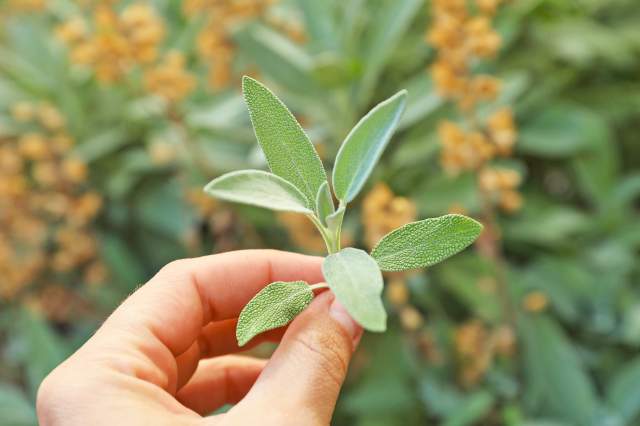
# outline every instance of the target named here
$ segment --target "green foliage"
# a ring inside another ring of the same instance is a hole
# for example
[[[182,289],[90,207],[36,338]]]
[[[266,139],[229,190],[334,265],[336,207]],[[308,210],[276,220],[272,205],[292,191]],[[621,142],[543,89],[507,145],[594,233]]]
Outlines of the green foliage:
[[[231,172],[217,178],[210,182],[204,189],[209,195],[225,200],[258,206],[274,210],[311,214],[310,204],[304,195],[291,183],[273,174],[257,170],[244,170],[246,171]]]
[[[331,191],[329,187],[328,182],[324,182],[321,186],[316,197],[316,213],[318,217],[326,227],[327,223],[327,218],[332,215],[335,211],[335,207]]]
[[[402,91],[387,100],[381,103],[368,113],[353,129],[346,138],[338,152],[335,163],[332,182],[336,197],[344,204],[351,202],[361,190],[390,140],[406,104],[407,91]]]
[[[313,146],[302,128],[288,109],[271,91],[255,80],[245,76],[243,80],[243,91],[257,138],[273,173],[292,183],[310,200],[314,200],[320,187],[327,179],[323,166]]]
[[[352,316],[357,321],[365,328],[370,331],[381,332],[386,330],[386,313],[380,297],[383,289],[383,280],[381,272],[376,263],[367,253],[359,249],[345,248],[339,252],[330,255],[324,260],[322,268],[323,274],[327,283],[338,299]]]
[[[0,418],[2,418],[2,424],[6,426],[32,426],[37,424],[35,411],[29,399],[17,387],[7,384],[0,383]]]
[[[577,424],[587,424],[594,418],[598,408],[593,386],[588,378],[576,351],[568,343],[566,338],[554,323],[543,317],[537,318],[525,318],[520,323],[523,338],[529,383],[527,390],[527,398],[532,405],[547,406],[552,413]]]
[[[616,412],[626,424],[633,421],[640,412],[640,361],[636,358],[622,367],[608,383],[606,391],[606,401],[610,406],[612,411]]]
[[[239,346],[243,346],[260,333],[286,325],[309,305],[313,298],[313,292],[308,284],[302,280],[293,282],[275,282],[270,284],[253,297],[242,310],[239,317],[236,330],[236,335]]]
[[[440,262],[466,248],[476,240],[482,231],[482,225],[474,220],[461,215],[448,215],[437,218],[427,219],[402,226],[382,238],[374,248],[371,254],[383,271],[400,271],[431,266]]]

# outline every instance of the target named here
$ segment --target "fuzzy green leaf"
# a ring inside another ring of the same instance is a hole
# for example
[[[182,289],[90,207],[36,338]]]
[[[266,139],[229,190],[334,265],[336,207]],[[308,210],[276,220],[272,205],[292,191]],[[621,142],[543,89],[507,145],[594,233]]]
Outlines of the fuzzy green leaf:
[[[313,292],[309,285],[303,281],[293,282],[273,282],[260,291],[241,311],[236,328],[236,335],[239,346],[243,346],[257,335],[263,332],[284,326],[292,320],[309,305],[313,298]]]
[[[290,182],[300,190],[309,200],[314,201],[320,187],[327,179],[322,163],[318,155],[308,137],[293,115],[283,103],[266,87],[252,78],[245,76],[243,80],[243,91],[257,139],[266,157],[269,167],[273,173]]]
[[[344,141],[337,155],[333,173],[333,183],[335,193],[338,199],[346,203],[354,199],[366,181],[389,141],[397,125],[406,104],[407,92],[403,90],[375,107],[353,128]]]
[[[461,251],[474,242],[482,231],[483,226],[475,220],[462,215],[449,214],[441,217],[428,219],[407,224],[395,230],[383,237],[373,249],[371,254],[383,271],[399,271],[430,266],[435,264]]]
[[[347,248],[329,256],[324,261],[322,267],[323,274],[327,283],[336,296],[353,318],[367,330],[381,332],[386,330],[386,313],[381,298],[383,287],[383,279],[382,274],[375,261],[364,251],[352,248]]]
[[[245,171],[230,172],[215,179],[205,186],[204,191],[211,195],[224,200],[248,204],[279,211],[287,211],[308,214],[313,214],[309,201],[294,185],[275,175],[264,171],[256,170],[243,170]]]
[[[316,197],[316,213],[321,221],[326,225],[326,218],[331,215],[335,212],[335,207],[331,193],[328,184],[328,182],[324,182],[321,186]]]

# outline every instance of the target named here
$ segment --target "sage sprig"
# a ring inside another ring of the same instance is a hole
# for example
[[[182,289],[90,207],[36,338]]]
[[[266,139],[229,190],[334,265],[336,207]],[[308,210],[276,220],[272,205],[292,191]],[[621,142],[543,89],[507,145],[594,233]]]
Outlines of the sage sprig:
[[[383,289],[382,271],[397,271],[431,266],[463,250],[476,240],[483,226],[471,218],[460,215],[448,215],[407,224],[384,236],[370,254],[355,248],[340,248],[340,238],[343,219],[348,205],[360,192],[391,138],[405,108],[407,92],[403,90],[374,107],[348,134],[337,155],[333,172],[332,185],[328,182],[325,170],[310,140],[287,107],[265,86],[253,79],[243,77],[243,91],[257,139],[264,153],[271,172],[256,170],[236,171],[218,177],[205,186],[205,191],[212,196],[229,201],[243,203],[279,211],[288,211],[306,215],[315,225],[325,241],[328,255],[321,266],[326,283],[310,285],[302,281],[272,283],[259,292],[241,311],[236,330],[238,345],[243,346],[259,333],[286,325],[309,305],[314,296],[313,290],[328,287],[356,321],[369,331],[385,331],[387,318],[381,296]],[[338,199],[337,207],[332,194]]]

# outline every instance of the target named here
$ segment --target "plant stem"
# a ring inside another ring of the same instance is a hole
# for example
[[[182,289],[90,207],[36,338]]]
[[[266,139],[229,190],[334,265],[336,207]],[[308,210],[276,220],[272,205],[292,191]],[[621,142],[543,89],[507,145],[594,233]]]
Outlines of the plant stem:
[[[324,283],[317,283],[319,284],[310,285],[311,290],[316,290],[320,289],[329,288],[328,284]]]
[[[346,204],[341,201],[340,202],[338,208],[338,210],[342,210],[343,212],[340,217],[340,219],[335,232],[334,238],[335,250],[336,252],[340,251],[341,247],[341,232],[344,215],[346,211]]]
[[[327,250],[328,254],[332,254],[336,252],[334,249],[334,244],[330,235],[327,230],[317,217],[313,214],[306,215],[314,224],[320,233],[325,243]]]

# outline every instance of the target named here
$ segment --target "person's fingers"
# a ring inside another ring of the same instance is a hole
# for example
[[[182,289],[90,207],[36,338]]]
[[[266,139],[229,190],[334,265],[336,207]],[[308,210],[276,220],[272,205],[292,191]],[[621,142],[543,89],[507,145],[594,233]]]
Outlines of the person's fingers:
[[[238,346],[236,335],[237,318],[223,321],[213,322],[204,327],[201,334],[188,350],[176,357],[176,361],[178,369],[178,388],[184,385],[190,378],[194,372],[199,360],[206,358],[211,358],[227,354],[232,354],[248,350],[264,342],[279,342],[286,330],[286,327],[270,330],[257,336],[242,348]]]
[[[173,392],[177,389],[178,381],[176,358],[189,350],[197,353],[192,347],[201,334],[203,326],[212,321],[220,321],[236,317],[245,304],[263,287],[273,281],[303,280],[312,283],[322,281],[321,258],[271,250],[247,250],[173,262],[164,268],[145,285],[128,298],[111,316],[82,350],[91,353],[103,360],[111,360],[110,367],[144,379]],[[123,357],[127,357],[127,362],[122,362]]]
[[[186,407],[202,415],[207,415],[223,405],[236,403],[242,399],[253,385],[266,364],[266,360],[234,355],[224,356],[200,361],[197,370],[189,382],[177,392],[176,398]]]
[[[345,377],[351,356],[361,337],[362,329],[349,315],[330,292],[325,292],[316,298],[309,307],[290,324],[278,347],[253,388],[242,403],[250,411],[265,409],[269,407],[272,411],[281,413],[292,412],[305,413],[305,418],[315,421],[309,424],[329,424],[339,392]]]

